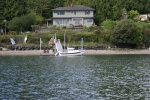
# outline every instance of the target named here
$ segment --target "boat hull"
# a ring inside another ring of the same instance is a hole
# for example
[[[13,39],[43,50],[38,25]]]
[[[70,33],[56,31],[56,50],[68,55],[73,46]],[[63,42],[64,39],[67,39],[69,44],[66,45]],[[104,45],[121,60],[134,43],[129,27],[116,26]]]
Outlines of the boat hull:
[[[83,55],[83,52],[59,52],[59,56],[79,56]]]

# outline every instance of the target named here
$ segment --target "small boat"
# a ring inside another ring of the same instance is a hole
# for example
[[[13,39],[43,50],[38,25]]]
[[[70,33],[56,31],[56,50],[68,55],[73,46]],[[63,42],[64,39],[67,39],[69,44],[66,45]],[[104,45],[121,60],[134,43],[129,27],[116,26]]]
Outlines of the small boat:
[[[67,51],[62,52],[60,51],[58,52],[59,56],[78,56],[83,55],[83,51],[79,50],[75,50],[74,48],[69,48],[68,46]]]
[[[67,49],[63,49],[63,48],[59,39],[58,39],[57,43],[55,39],[55,47],[56,51],[55,56],[78,56],[83,55],[84,51],[83,53],[83,49],[80,50],[75,50],[75,48],[73,48],[67,47]],[[82,46],[83,44],[83,38],[82,40]],[[56,36],[55,34],[55,38],[56,40]],[[81,47],[83,48],[83,46]],[[65,42],[65,39],[64,40]],[[65,48],[65,45],[64,46]]]

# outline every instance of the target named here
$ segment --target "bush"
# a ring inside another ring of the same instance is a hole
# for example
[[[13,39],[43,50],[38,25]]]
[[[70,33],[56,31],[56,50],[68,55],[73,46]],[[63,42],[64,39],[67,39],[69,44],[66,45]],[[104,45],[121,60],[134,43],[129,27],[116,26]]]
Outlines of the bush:
[[[29,39],[28,37],[27,43],[32,44],[34,44],[39,45],[40,43],[40,38],[38,37],[30,37]]]
[[[95,30],[99,29],[99,27],[95,25],[88,27],[87,30],[89,32],[93,32]]]
[[[102,32],[102,30],[100,29],[98,29],[94,31],[94,34],[100,35]]]
[[[20,32],[21,32],[24,31],[22,32],[27,31],[31,31],[32,30],[31,25],[39,24],[43,22],[44,18],[41,17],[33,13],[32,13],[18,17],[13,18],[8,24],[8,25],[9,30]]]
[[[107,20],[103,22],[102,23],[102,27],[103,25],[104,29],[109,30],[111,30],[117,25],[117,21]]]
[[[12,35],[16,35],[16,32],[14,31],[9,31],[9,34]]]
[[[15,37],[11,35],[4,35],[6,36],[2,36],[1,39],[1,43],[3,44],[10,45],[11,43],[10,38],[11,38]],[[14,39],[15,41],[15,38]]]
[[[112,32],[110,31],[106,31],[106,33],[104,35],[104,40],[107,42],[111,43],[112,41]]]
[[[145,28],[144,26],[143,31],[143,41],[145,45],[145,46],[150,47],[150,29],[149,28]]]
[[[133,19],[140,14],[138,12],[137,10],[130,10],[128,13],[128,17],[129,19]]]
[[[119,22],[116,26],[113,31],[113,42],[116,44],[123,44],[121,45],[125,44],[134,45],[138,45],[142,43],[142,34],[141,29],[134,24],[134,21],[127,19],[128,20],[123,20]]]
[[[56,25],[51,25],[50,28],[52,29],[56,29]]]
[[[26,35],[28,36],[26,37],[31,38],[32,36],[32,34],[30,33]]]

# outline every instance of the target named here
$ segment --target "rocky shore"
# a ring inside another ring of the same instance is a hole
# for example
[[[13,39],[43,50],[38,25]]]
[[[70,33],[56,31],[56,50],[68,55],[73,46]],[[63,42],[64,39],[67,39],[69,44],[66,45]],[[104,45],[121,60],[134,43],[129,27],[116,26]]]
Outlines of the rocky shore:
[[[0,47],[0,56],[20,56],[24,55],[24,56],[28,55],[26,56],[31,55],[49,55],[53,56],[54,55],[53,50],[53,48],[51,47],[42,46],[42,50],[40,52],[40,47],[38,46],[17,46],[12,45],[8,46],[4,48],[5,47]],[[85,45],[84,50],[84,55],[102,55],[106,54],[104,55],[117,54],[150,54],[150,48],[148,49],[119,49],[115,47],[110,47],[105,45],[101,45],[99,46],[94,46],[86,47]],[[77,47],[73,47],[76,49],[80,49],[80,47],[76,46]],[[45,50],[47,51],[44,51]]]
[[[146,49],[142,50],[84,50],[84,55],[110,55],[125,54],[150,54],[150,50]],[[8,51],[0,51],[0,56],[34,56],[47,55],[54,56],[53,52],[49,51],[49,53],[44,53],[43,49],[42,51],[38,50],[30,50],[20,51],[16,50],[15,52],[15,50],[11,51],[10,50]]]
[[[20,50],[18,51],[23,50],[40,50],[40,47],[41,46],[35,46],[31,45],[27,46],[23,45],[16,45],[18,46],[13,45],[10,45],[6,46],[1,46],[0,49],[1,52],[2,48],[4,48],[10,50],[18,50],[16,51]],[[105,45],[100,45],[98,46],[84,46],[84,49],[87,50],[107,50],[111,48],[112,49],[116,48],[117,47],[112,47]],[[49,50],[53,48],[52,46],[42,46],[41,49],[45,50],[43,49],[49,49]],[[80,46],[71,46],[76,49],[80,49],[82,47]]]

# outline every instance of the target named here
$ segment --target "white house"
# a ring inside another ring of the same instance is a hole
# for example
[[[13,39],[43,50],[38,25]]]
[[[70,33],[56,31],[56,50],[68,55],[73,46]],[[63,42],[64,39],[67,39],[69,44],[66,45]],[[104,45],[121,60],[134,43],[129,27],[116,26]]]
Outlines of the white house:
[[[53,22],[52,20],[53,24],[53,25],[60,26],[85,26],[89,27],[93,25],[94,23],[94,9],[92,8],[87,7],[80,5],[73,5],[75,6],[62,7],[56,8],[52,10],[53,12],[53,18],[52,16]]]

